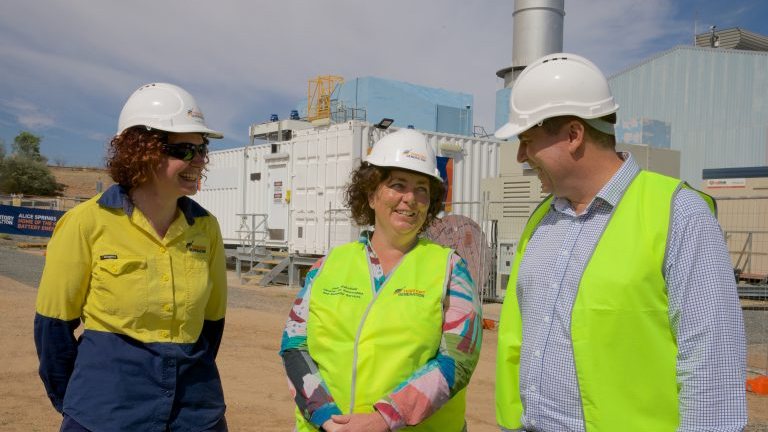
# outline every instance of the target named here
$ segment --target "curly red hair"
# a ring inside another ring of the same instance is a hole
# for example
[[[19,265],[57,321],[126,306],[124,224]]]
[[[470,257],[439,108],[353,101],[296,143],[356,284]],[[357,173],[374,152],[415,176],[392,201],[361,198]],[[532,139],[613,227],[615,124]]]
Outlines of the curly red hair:
[[[127,129],[112,139],[108,150],[107,165],[110,175],[115,182],[128,189],[138,186],[150,180],[154,171],[161,163],[163,159],[162,146],[167,140],[167,133],[156,129],[149,130],[144,127],[138,126]]]
[[[158,168],[166,157],[162,150],[162,146],[168,141],[168,132],[155,129],[149,130],[142,126],[136,126],[125,130],[111,140],[106,163],[110,175],[115,182],[128,189],[136,187],[149,181],[153,175],[154,170]],[[208,139],[204,137],[204,142],[208,144]],[[206,155],[205,159],[206,165],[209,159]]]

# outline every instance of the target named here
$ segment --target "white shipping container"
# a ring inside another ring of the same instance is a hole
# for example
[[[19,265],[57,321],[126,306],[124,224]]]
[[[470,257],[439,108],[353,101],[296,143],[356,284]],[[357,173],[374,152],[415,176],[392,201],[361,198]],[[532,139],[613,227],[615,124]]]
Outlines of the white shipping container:
[[[222,235],[226,244],[237,244],[239,240],[242,220],[239,214],[254,213],[267,214],[268,193],[267,182],[267,161],[264,157],[271,154],[271,147],[267,144],[210,152],[208,170],[199,190],[194,199],[216,216],[221,226]]]
[[[246,160],[246,148],[210,152],[209,172],[196,199],[220,220],[225,243],[234,244],[239,237],[240,218],[235,215],[245,213],[266,213],[270,236],[267,246],[286,246],[291,253],[323,255],[333,246],[356,240],[360,230],[351,219],[348,211],[343,204],[343,192],[352,172],[367,156],[370,145],[386,133],[364,122],[352,121],[323,127],[295,131],[291,140],[248,147]],[[437,156],[447,158],[451,173],[451,206],[447,213],[465,215],[482,225],[481,180],[498,175],[500,141],[422,131],[428,136]]]

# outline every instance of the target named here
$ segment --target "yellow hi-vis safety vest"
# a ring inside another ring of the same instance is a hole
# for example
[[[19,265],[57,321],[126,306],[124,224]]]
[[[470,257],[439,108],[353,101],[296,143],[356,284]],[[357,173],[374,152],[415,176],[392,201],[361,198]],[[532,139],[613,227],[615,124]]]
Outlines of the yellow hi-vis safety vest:
[[[627,189],[605,229],[581,278],[571,317],[571,336],[576,374],[580,393],[586,432],[675,431],[679,423],[678,390],[676,375],[677,344],[671,329],[668,314],[668,301],[663,269],[673,200],[680,188],[688,186],[678,180],[642,170]],[[535,210],[524,230],[518,245],[501,314],[498,339],[496,393],[497,422],[503,427],[509,429],[521,428],[522,404],[519,391],[520,350],[522,342],[522,325],[516,286],[518,270],[527,245],[535,229],[550,209],[551,196]],[[708,196],[702,196],[714,212],[714,201]]]
[[[441,342],[443,319],[443,300],[447,287],[451,250],[426,240],[419,240],[418,244],[405,256],[378,293],[374,294],[374,282],[370,276],[368,259],[364,244],[356,242],[332,249],[313,283],[310,297],[307,336],[308,349],[339,408],[346,414],[373,412],[373,404],[387,395],[437,354]],[[464,427],[465,393],[463,389],[432,415],[421,423],[404,430],[425,431],[460,431]],[[296,426],[299,431],[317,430],[296,410]]]

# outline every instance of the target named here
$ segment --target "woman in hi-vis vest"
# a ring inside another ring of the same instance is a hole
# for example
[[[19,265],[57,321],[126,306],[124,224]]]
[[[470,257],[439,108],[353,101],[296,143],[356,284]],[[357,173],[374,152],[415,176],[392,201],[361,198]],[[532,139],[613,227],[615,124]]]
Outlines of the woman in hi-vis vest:
[[[373,231],[363,231],[358,241],[336,247],[312,267],[290,313],[282,339],[281,353],[296,405],[296,430],[301,431],[383,431],[399,429],[448,432],[465,430],[465,389],[477,363],[482,337],[481,310],[466,262],[452,250],[419,237],[442,209],[444,186],[436,166],[436,157],[425,135],[405,128],[379,140],[362,165],[353,173],[345,194],[345,201],[359,226],[373,226]]]

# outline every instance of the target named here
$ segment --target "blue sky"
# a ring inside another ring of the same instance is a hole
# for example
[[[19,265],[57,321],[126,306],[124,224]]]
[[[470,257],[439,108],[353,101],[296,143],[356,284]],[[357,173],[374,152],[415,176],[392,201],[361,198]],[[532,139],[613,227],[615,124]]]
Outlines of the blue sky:
[[[267,120],[272,112],[284,119],[297,102],[306,97],[307,80],[321,74],[341,75],[348,79],[369,75],[469,93],[475,97],[475,123],[492,129],[495,92],[504,85],[494,72],[511,64],[513,0],[392,0],[385,2],[345,0],[284,0],[279,2],[178,0],[125,2],[86,0],[4,0],[0,23],[0,132],[8,152],[14,137],[23,129],[42,136],[41,152],[51,161],[69,165],[102,166],[106,143],[114,133],[120,109],[131,92],[144,83],[162,81],[179,84],[194,94],[212,128],[224,131],[225,139],[214,143],[214,149],[242,146],[247,142],[247,125]],[[768,36],[768,2],[761,0],[566,0],[564,50],[590,57],[607,75],[615,74],[655,54],[681,44],[692,44],[694,28],[703,33],[713,24],[722,29],[738,27]]]

